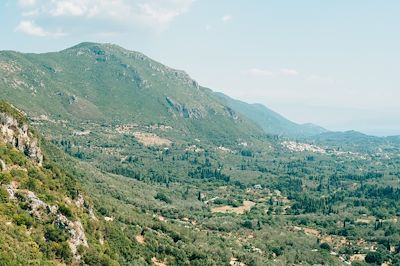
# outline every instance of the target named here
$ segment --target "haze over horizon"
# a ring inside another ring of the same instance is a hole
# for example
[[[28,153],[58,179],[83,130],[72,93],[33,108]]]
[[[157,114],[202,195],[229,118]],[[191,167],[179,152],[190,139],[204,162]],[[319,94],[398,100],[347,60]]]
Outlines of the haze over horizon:
[[[60,1],[38,0],[25,0],[13,1],[7,0],[0,4],[1,27],[0,34],[8,37],[0,42],[0,50],[15,50],[25,52],[44,52],[61,50],[85,41],[114,43],[128,49],[139,51],[166,65],[186,71],[202,85],[244,101],[261,103],[292,120],[299,123],[314,123],[331,130],[355,130],[374,135],[400,135],[400,111],[398,100],[400,93],[395,84],[400,84],[400,78],[396,71],[400,66],[398,48],[400,37],[395,25],[400,25],[400,19],[397,15],[400,10],[400,3],[388,0],[384,6],[374,1],[361,1],[325,3],[308,0],[297,3],[290,1],[290,5],[282,2],[256,1],[251,5],[243,1],[232,2],[226,0],[216,3],[209,0],[164,0],[136,1],[116,0],[112,2],[104,0],[64,0]]]

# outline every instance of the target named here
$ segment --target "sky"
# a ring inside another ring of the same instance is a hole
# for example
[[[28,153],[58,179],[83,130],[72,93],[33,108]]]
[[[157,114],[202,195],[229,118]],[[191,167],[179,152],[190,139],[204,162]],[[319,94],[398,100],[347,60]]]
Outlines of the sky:
[[[142,52],[150,57],[171,67],[184,70],[202,85],[249,103],[261,103],[298,123],[314,123],[331,130],[355,130],[374,135],[400,135],[400,0],[338,0],[332,1],[310,0],[0,0],[0,50],[15,50],[25,52],[41,52],[58,51],[85,41],[117,44],[128,49]]]

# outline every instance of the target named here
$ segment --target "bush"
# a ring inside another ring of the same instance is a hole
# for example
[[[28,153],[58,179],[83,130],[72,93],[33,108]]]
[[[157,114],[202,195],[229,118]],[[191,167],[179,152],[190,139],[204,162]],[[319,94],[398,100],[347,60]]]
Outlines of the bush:
[[[248,157],[253,157],[253,153],[252,151],[247,149],[242,149],[244,150],[241,150],[240,154],[243,156]]]
[[[7,203],[9,198],[9,194],[4,189],[0,187],[0,203]]]
[[[330,251],[331,249],[330,245],[327,243],[325,242],[321,244],[320,247],[321,249],[325,250]]]
[[[101,215],[105,216],[109,216],[109,211],[104,207],[100,207],[99,210],[98,210]]]
[[[31,227],[33,224],[33,218],[29,215],[25,213],[19,213],[21,214],[17,214],[13,217],[16,224],[20,226],[20,225],[24,225],[28,227]]]
[[[275,247],[271,248],[271,251],[277,256],[282,256],[284,253],[284,248],[282,247]]]
[[[38,187],[39,186],[37,181],[35,179],[31,178],[30,178],[24,182],[23,183],[21,186],[23,188],[25,188],[32,191],[36,191]]]
[[[245,220],[247,221],[243,222],[242,226],[249,229],[253,229],[254,225],[253,227],[253,222],[250,220]]]
[[[161,201],[165,201],[163,202],[170,204],[172,203],[172,200],[167,196],[163,193],[162,192],[158,192],[156,196],[155,195],[155,199],[157,199]]]
[[[66,217],[71,218],[73,217],[73,214],[70,208],[69,208],[64,205],[59,205],[59,209],[58,209],[60,213],[66,216]]]
[[[52,242],[51,248],[56,256],[61,259],[68,264],[72,262],[73,255],[68,243],[64,242],[60,243]]]
[[[10,173],[0,173],[0,184],[8,184],[12,181],[12,177]]]
[[[377,252],[370,252],[366,255],[365,260],[368,263],[380,265],[383,263],[383,257],[381,253]]]
[[[110,263],[112,263],[110,259],[103,255],[97,254],[95,250],[91,250],[90,248],[83,256],[83,261],[88,265],[92,265],[107,266],[112,264]]]
[[[18,165],[20,166],[24,166],[26,164],[27,160],[27,159],[23,154],[18,151],[11,151],[9,155],[10,158],[13,163]]]
[[[46,240],[57,242],[62,242],[67,240],[67,237],[64,231],[59,228],[58,228],[53,225],[47,225],[45,229],[45,236]]]

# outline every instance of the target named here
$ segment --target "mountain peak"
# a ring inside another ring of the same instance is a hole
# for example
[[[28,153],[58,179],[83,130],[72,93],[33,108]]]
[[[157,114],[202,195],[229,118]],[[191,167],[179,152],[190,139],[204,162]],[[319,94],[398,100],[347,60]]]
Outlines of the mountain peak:
[[[64,50],[73,50],[85,48],[101,47],[104,48],[116,48],[122,50],[126,50],[126,49],[118,45],[110,43],[105,43],[87,42],[82,42],[78,44]]]
[[[103,43],[87,42],[83,42],[76,45],[66,49],[61,52],[81,51],[85,50],[93,52],[95,55],[116,54],[121,54],[121,53],[125,55],[128,54],[139,54],[143,56],[145,55],[138,53],[140,52],[132,51],[128,50],[118,45],[110,43]]]

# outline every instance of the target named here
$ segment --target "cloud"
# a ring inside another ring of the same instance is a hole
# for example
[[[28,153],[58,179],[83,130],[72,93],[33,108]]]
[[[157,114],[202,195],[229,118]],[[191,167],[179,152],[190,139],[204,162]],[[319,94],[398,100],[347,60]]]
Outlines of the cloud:
[[[33,22],[35,21],[28,21],[24,20],[19,23],[15,30],[29,35],[35,36],[44,37],[49,35],[49,33],[39,26],[38,26]]]
[[[15,29],[15,31],[19,32],[33,36],[42,37],[47,37],[49,36],[54,37],[58,37],[63,36],[66,34],[60,31],[58,32],[50,32],[37,25],[34,21],[22,20]]]
[[[251,75],[254,76],[262,76],[266,77],[265,76],[269,77],[275,75],[274,73],[268,70],[261,69],[257,68],[253,68],[246,71],[246,72]]]
[[[53,16],[83,16],[88,11],[86,7],[84,2],[64,1],[58,1],[60,2],[56,2],[54,9],[51,11]]]
[[[221,20],[223,23],[227,23],[233,19],[234,18],[230,15],[224,15],[221,19]]]
[[[36,9],[32,9],[34,10],[25,11],[27,12],[22,12],[21,16],[22,15],[24,17],[34,17],[38,15],[39,15],[39,11]]]
[[[299,75],[299,72],[297,70],[293,69],[284,68],[280,70],[280,74],[288,76],[295,76]]]
[[[35,17],[40,19],[44,18],[51,23],[55,23],[69,19],[81,18],[84,23],[90,20],[105,20],[111,24],[115,23],[119,25],[123,25],[127,28],[137,25],[149,27],[159,30],[165,28],[175,19],[188,11],[191,5],[196,0],[56,0],[18,0],[22,11],[22,15]]]
[[[165,1],[157,0],[151,0],[144,3],[139,4],[139,14],[138,16],[142,22],[146,24],[155,26],[160,25],[167,25],[173,21],[177,17],[187,12],[189,8],[193,1],[191,0],[163,0]]]
[[[36,4],[36,0],[18,0],[19,5],[26,7],[35,5]]]

